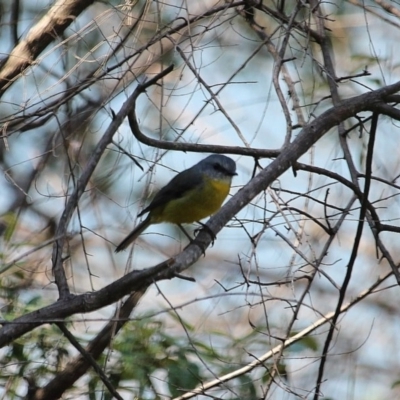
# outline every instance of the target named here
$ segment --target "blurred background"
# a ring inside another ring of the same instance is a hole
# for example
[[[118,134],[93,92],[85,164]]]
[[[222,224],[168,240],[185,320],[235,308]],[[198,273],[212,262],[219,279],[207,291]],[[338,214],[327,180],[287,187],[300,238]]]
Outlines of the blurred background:
[[[174,71],[138,98],[136,113],[142,132],[153,139],[199,144],[199,152],[168,151],[140,143],[125,120],[98,164],[68,228],[65,268],[72,293],[98,290],[131,271],[148,268],[179,253],[188,243],[177,227],[166,224],[153,225],[126,251],[115,255],[114,248],[140,220],[137,215],[174,175],[206,157],[200,145],[207,144],[280,151],[297,136],[302,127],[332,107],[331,67],[327,65],[317,33],[321,23],[330,48],[338,93],[342,100],[399,81],[398,45],[400,6],[397,2],[367,1],[323,1],[316,9],[306,2],[262,1],[255,9],[247,2],[202,1],[198,2],[124,0],[95,3],[85,9],[65,31],[43,51],[31,67],[23,72],[2,96],[0,111],[1,137],[0,148],[0,305],[1,319],[9,320],[57,301],[58,293],[52,274],[51,256],[56,226],[77,181],[104,132],[135,87],[173,63]],[[340,318],[329,347],[321,393],[328,399],[379,399],[400,397],[399,288],[381,248],[386,249],[392,263],[399,264],[398,232],[382,232],[380,248],[369,224],[365,224],[349,285],[341,292],[353,247],[360,214],[360,202],[338,176],[352,182],[352,176],[337,129],[332,129],[298,161],[311,167],[287,171],[264,192],[258,195],[219,233],[214,245],[186,272],[195,282],[176,279],[151,285],[128,322],[99,362],[125,399],[164,399],[176,397],[201,384],[248,364],[336,308],[341,293],[346,304],[368,289],[369,293]],[[323,349],[329,328],[328,323],[260,367],[209,392],[216,399],[296,399],[313,397]],[[35,376],[36,384],[46,385],[77,352],[54,326],[46,325],[28,333],[0,351],[0,395],[5,399],[23,398],[27,392],[27,377]],[[399,122],[380,116],[376,137],[369,199],[382,223],[399,228]],[[3,65],[8,55],[49,10],[53,1],[1,1],[0,52]],[[358,183],[363,190],[371,114],[362,113],[344,123],[346,141]],[[70,328],[83,345],[89,342],[115,312],[116,304],[93,313],[74,315]],[[88,372],[64,395],[67,399],[111,399],[95,372]],[[229,195],[233,195],[272,160],[233,154],[238,170]],[[186,227],[192,233],[196,224]]]

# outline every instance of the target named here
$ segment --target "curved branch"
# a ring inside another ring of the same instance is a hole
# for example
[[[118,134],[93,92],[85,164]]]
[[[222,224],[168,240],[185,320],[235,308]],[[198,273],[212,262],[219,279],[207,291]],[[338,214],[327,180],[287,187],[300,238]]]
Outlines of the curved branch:
[[[135,108],[134,106],[128,114],[128,120],[132,133],[138,141],[149,146],[159,148],[159,149],[189,152],[207,153],[232,154],[250,156],[260,158],[275,158],[280,154],[280,150],[270,150],[236,146],[226,146],[211,144],[183,143],[154,139],[147,136],[141,132],[136,115]]]

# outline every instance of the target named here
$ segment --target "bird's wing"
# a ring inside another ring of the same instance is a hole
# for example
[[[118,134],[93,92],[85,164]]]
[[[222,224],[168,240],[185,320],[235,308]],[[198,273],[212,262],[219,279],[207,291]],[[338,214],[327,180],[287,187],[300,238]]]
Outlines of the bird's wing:
[[[140,216],[160,206],[164,205],[170,201],[174,199],[178,199],[184,196],[188,192],[192,190],[202,183],[202,175],[199,173],[197,173],[191,169],[183,171],[176,176],[165,186],[158,192],[152,201],[139,215]]]

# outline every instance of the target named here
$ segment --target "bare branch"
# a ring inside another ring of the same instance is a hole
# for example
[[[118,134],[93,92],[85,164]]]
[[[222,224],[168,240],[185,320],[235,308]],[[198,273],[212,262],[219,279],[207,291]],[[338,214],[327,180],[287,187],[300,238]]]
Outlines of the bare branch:
[[[73,193],[72,193],[64,210],[57,228],[56,235],[59,239],[55,243],[53,249],[53,270],[57,286],[59,287],[60,298],[69,297],[70,293],[66,279],[65,273],[63,267],[63,260],[62,256],[65,242],[65,234],[72,215],[78,204],[80,198],[84,192],[89,180],[105,150],[112,140],[115,133],[136,102],[137,97],[147,89],[172,71],[173,66],[170,66],[150,80],[142,84],[138,85],[134,92],[126,101],[108,128],[99,142],[81,176],[78,181]]]
[[[318,328],[332,321],[337,311],[333,311],[328,313],[312,324],[295,335],[285,340],[282,344],[275,347],[252,362],[244,367],[243,367],[209,382],[203,384],[197,388],[173,399],[174,400],[183,400],[192,398],[207,391],[233,379],[248,373],[257,367],[262,366],[265,362],[295,343],[309,335]],[[340,314],[343,314],[370,294],[390,276],[393,274],[391,272],[381,277],[369,288],[360,294],[352,301],[341,307]]]
[[[42,51],[53,41],[61,35],[64,31],[75,19],[81,13],[95,1],[91,0],[58,0],[36,25],[30,29],[25,39],[20,42],[14,49],[9,56],[6,62],[2,67],[0,73],[0,97],[25,70],[34,64],[35,60]]]

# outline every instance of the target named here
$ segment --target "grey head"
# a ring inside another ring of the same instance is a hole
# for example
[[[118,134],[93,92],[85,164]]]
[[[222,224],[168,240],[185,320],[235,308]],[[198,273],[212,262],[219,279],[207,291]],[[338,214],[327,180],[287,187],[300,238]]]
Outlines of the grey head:
[[[231,180],[233,176],[237,175],[236,170],[236,163],[230,158],[226,156],[218,154],[214,154],[209,156],[198,163],[195,167],[199,167],[199,172],[204,173],[217,179],[227,179]]]

